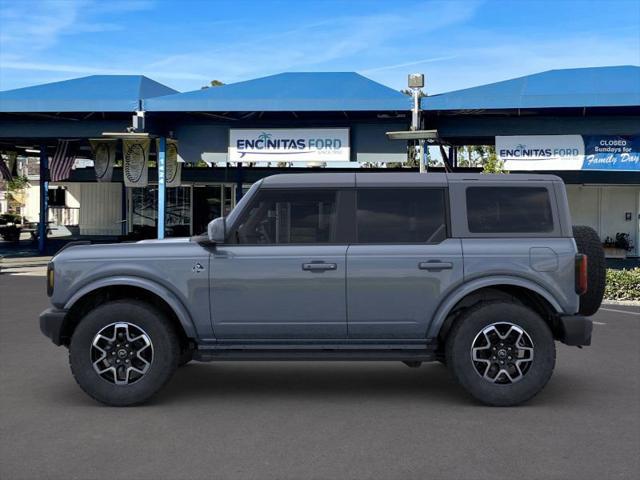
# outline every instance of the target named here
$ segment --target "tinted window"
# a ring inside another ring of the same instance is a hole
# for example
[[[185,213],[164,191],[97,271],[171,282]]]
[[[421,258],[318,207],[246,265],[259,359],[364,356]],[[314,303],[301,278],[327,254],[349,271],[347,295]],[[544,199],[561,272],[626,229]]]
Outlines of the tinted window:
[[[357,234],[359,243],[436,243],[442,241],[446,236],[446,230],[445,197],[443,189],[410,189],[371,188],[359,190],[357,194]]]
[[[336,192],[327,190],[292,190],[262,190],[252,204],[237,230],[237,242],[243,244],[286,244],[331,243],[335,241],[336,235]]]
[[[467,211],[469,231],[475,233],[526,233],[549,232],[553,230],[553,220],[549,196],[547,189],[539,187],[471,187],[466,190]]]

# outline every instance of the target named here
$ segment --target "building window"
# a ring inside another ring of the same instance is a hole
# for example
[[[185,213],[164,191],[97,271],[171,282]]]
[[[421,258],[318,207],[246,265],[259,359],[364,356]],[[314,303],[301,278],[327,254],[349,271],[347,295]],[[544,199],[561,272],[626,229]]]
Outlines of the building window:
[[[237,241],[241,244],[318,244],[335,242],[336,236],[336,191],[330,190],[266,190],[259,193],[257,198],[242,219],[237,230]]]
[[[191,216],[191,196],[190,187],[174,187],[166,189],[166,217],[165,222],[166,232],[166,236],[171,237],[183,237],[190,236]]]
[[[540,233],[553,231],[553,220],[549,194],[546,188],[540,187],[526,187],[470,187],[466,189],[467,214],[469,231],[473,233]]]
[[[66,207],[66,188],[53,188],[48,190],[48,205],[51,207]]]
[[[368,188],[357,191],[357,235],[358,243],[438,243],[446,239],[446,213],[445,190],[440,188],[393,189],[389,188]]]
[[[157,216],[158,212],[157,205],[158,191],[156,186],[150,186],[146,188],[131,188],[131,232],[135,238],[157,238]],[[181,237],[190,235],[191,215],[191,200],[190,187],[176,187],[166,189],[166,197],[165,236],[170,237]]]

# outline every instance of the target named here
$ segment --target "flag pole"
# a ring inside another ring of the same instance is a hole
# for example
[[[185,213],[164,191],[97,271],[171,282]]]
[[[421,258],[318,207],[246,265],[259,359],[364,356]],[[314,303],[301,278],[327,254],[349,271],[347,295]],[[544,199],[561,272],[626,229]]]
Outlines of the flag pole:
[[[48,173],[49,169],[47,151],[45,142],[40,147],[39,184],[40,182],[40,206],[38,232],[38,249],[40,254],[44,255],[46,251],[48,215]]]

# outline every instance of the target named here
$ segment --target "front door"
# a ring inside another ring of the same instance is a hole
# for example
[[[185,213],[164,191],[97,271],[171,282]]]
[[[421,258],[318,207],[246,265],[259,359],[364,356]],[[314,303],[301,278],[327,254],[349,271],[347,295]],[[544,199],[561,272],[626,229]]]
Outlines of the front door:
[[[349,247],[347,257],[347,271],[348,329],[350,338],[371,339],[416,339],[425,338],[428,325],[445,292],[463,279],[463,267],[461,243],[459,239],[447,238],[446,188],[362,188],[357,191],[356,237],[357,242]]]
[[[229,231],[228,244],[217,246],[212,256],[211,275],[211,308],[214,333],[218,339],[313,339],[346,338],[346,243],[341,242],[338,226],[338,191],[325,189],[285,190],[263,189],[258,192]]]

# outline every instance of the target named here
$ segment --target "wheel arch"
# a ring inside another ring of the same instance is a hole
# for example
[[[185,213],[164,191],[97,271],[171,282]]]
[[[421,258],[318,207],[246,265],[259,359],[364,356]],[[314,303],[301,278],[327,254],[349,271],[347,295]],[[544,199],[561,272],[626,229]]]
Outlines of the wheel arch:
[[[462,309],[482,301],[511,298],[515,299],[537,311],[549,324],[555,335],[556,327],[554,320],[555,315],[562,312],[562,307],[550,292],[541,286],[529,280],[517,277],[501,276],[480,279],[464,284],[447,296],[440,304],[427,331],[427,338],[441,338],[446,335],[457,315]]]
[[[68,311],[63,328],[62,336],[67,344],[75,328],[83,316],[90,310],[107,301],[123,299],[134,299],[144,301],[161,310],[169,317],[179,334],[182,342],[187,342],[191,338],[196,338],[197,334],[191,316],[184,305],[174,294],[164,287],[146,279],[133,277],[112,277],[101,279],[84,286],[75,293],[65,304],[64,308]]]

